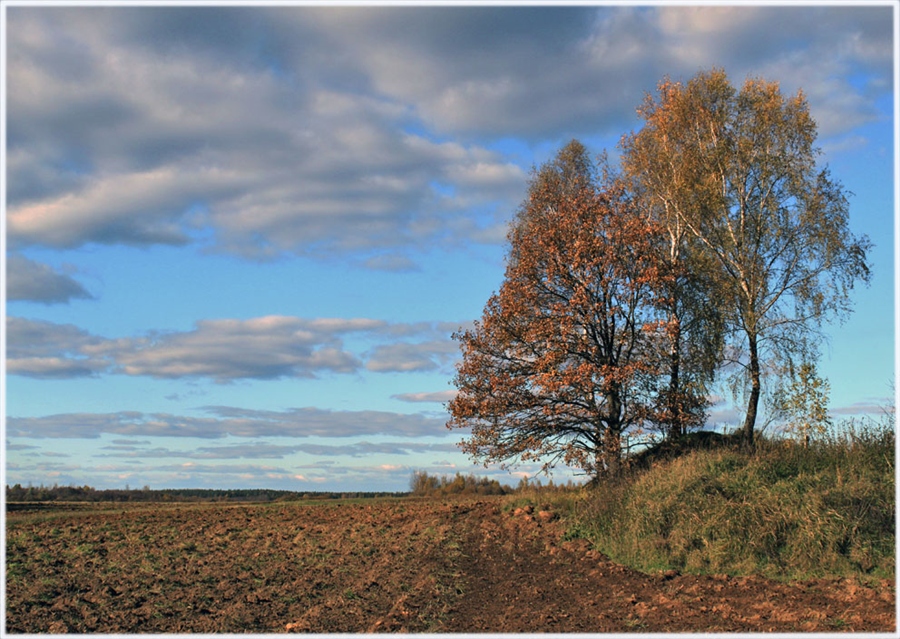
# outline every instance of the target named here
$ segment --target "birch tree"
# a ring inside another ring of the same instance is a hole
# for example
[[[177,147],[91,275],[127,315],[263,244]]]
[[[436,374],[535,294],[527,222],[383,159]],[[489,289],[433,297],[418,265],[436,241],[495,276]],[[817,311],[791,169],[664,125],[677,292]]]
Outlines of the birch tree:
[[[708,271],[715,284],[715,299],[723,306],[733,362],[743,372],[747,400],[742,432],[746,441],[752,443],[762,388],[761,362],[768,357],[788,362],[815,360],[817,343],[824,338],[823,322],[846,317],[851,310],[850,294],[856,282],[868,283],[871,275],[866,255],[872,245],[865,236],[853,236],[849,227],[849,207],[846,190],[816,163],[821,152],[815,145],[817,129],[803,92],[784,97],[777,83],[749,77],[738,92],[722,70],[700,73],[686,84],[664,80],[658,87],[657,96],[648,96],[637,112],[645,123],[640,131],[623,139],[623,165],[665,209],[672,224],[701,249],[715,270]]]

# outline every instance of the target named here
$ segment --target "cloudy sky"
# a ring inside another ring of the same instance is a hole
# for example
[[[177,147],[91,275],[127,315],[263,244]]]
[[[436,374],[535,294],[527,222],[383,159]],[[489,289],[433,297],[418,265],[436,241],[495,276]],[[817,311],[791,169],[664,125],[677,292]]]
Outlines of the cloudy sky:
[[[297,490],[406,490],[413,469],[436,473],[477,472],[516,482],[515,476],[475,466],[455,448],[462,434],[444,428],[458,349],[450,334],[480,317],[485,302],[502,282],[507,224],[524,195],[529,172],[573,137],[613,157],[620,137],[639,126],[634,109],[664,76],[685,81],[700,71],[722,66],[737,86],[749,75],[778,81],[786,94],[804,90],[818,126],[822,160],[851,193],[851,227],[875,241],[873,285],[855,292],[856,314],[833,328],[820,365],[832,383],[832,408],[839,417],[876,410],[891,394],[894,364],[893,309],[893,17],[890,2],[877,6],[647,6],[635,4],[566,7],[506,6],[48,7],[4,4],[6,57],[6,482],[103,487],[267,487]],[[716,428],[740,416],[722,403],[711,416]]]

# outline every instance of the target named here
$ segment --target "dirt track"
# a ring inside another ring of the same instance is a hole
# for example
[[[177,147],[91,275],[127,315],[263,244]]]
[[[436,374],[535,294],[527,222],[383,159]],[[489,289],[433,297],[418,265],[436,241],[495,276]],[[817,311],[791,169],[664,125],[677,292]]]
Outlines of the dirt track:
[[[561,632],[770,632],[892,631],[895,626],[894,586],[886,581],[877,590],[863,587],[853,580],[814,581],[787,585],[759,578],[733,578],[725,576],[645,575],[609,561],[583,541],[560,542],[562,530],[529,514],[505,517],[483,505],[485,511],[466,545],[472,552],[466,564],[470,590],[458,603],[446,627],[448,631]]]
[[[505,513],[497,499],[484,499],[442,503],[399,501],[339,505],[195,506],[126,509],[104,514],[65,513],[38,517],[15,514],[8,518],[7,631],[12,632],[132,633],[137,632],[531,632],[862,632],[889,632],[895,629],[895,592],[892,582],[869,588],[853,580],[824,580],[784,585],[759,578],[641,574],[610,562],[581,540],[562,541],[563,526],[538,512]]]

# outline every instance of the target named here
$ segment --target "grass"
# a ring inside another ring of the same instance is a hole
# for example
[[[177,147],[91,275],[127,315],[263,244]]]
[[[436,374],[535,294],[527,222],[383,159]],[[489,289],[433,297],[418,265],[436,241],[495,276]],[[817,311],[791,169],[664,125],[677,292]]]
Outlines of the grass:
[[[751,453],[727,444],[660,459],[630,477],[583,492],[571,512],[569,537],[586,537],[612,559],[646,572],[671,569],[692,573],[759,574],[776,579],[791,580],[830,576],[867,576],[893,579],[895,572],[894,434],[892,425],[870,425],[866,428],[846,429],[805,447],[790,441],[762,439]]]

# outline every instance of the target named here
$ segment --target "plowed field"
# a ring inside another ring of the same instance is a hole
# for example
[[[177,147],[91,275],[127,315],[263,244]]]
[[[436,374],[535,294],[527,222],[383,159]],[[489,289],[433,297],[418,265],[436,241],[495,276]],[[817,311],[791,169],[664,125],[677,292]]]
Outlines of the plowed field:
[[[108,506],[108,510],[12,512],[7,515],[7,632],[14,633],[72,632],[76,633],[473,632],[687,632],[738,631],[889,632],[895,629],[895,589],[890,581],[868,587],[854,580],[823,580],[784,584],[753,577],[646,575],[612,563],[580,540],[563,542],[563,524],[550,512],[504,512],[502,497],[441,502],[405,500],[320,504]]]

